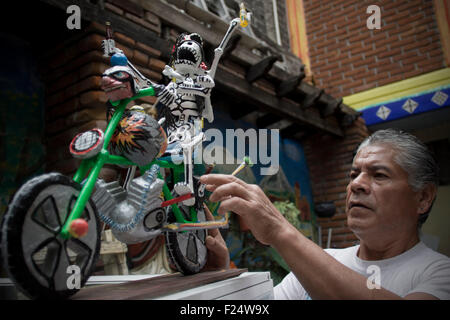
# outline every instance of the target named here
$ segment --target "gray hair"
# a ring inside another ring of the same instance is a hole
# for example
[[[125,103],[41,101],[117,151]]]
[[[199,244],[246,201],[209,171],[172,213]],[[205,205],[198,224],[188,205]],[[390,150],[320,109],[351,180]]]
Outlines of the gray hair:
[[[437,187],[439,184],[439,169],[436,161],[427,146],[416,137],[406,132],[396,129],[383,129],[375,132],[361,143],[357,149],[356,154],[363,148],[370,145],[381,144],[388,144],[396,151],[396,155],[394,159],[398,165],[404,169],[408,175],[408,183],[414,191],[418,191],[424,188],[427,184],[431,184]],[[423,224],[427,218],[432,206],[432,204],[428,211],[420,216],[419,221],[419,227]]]

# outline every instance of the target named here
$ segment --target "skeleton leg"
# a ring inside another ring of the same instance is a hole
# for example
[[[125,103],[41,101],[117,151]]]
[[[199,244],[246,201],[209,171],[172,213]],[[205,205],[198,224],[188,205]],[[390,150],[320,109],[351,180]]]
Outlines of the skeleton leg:
[[[183,155],[185,170],[185,181],[175,184],[174,188],[178,195],[183,195],[194,192],[193,179],[193,151],[197,145],[203,141],[204,137],[204,133],[202,132],[196,136],[192,140],[190,136],[181,144],[183,151]],[[182,202],[184,205],[191,206],[195,204],[195,196]]]

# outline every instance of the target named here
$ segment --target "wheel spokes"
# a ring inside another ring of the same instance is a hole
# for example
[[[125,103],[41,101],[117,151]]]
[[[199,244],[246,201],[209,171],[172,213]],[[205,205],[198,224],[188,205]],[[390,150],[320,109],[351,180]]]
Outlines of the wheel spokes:
[[[194,263],[198,263],[198,253],[196,237],[193,233],[190,233],[188,238],[186,251],[186,255],[187,259]]]
[[[60,229],[61,225],[60,218],[57,206],[55,199],[52,195],[48,195],[44,200],[39,203],[35,209],[32,214],[32,220],[37,223],[51,231],[57,233]]]
[[[89,266],[93,259],[97,243],[97,226],[93,208],[88,203],[81,217],[89,223],[88,233],[83,238],[64,240],[59,236],[62,226],[66,221],[76,201],[77,191],[70,186],[53,185],[44,190],[36,199],[35,205],[30,207],[29,212],[24,222],[22,230],[22,250],[29,270],[40,283],[52,290],[61,291],[68,291],[67,280],[70,275],[68,267],[74,265],[79,266],[82,277],[89,272]]]
[[[51,287],[52,279],[58,263],[58,259],[53,258],[58,256],[61,249],[61,244],[54,238],[50,238],[48,241],[44,242],[38,247],[36,249],[31,256],[32,258],[32,263],[34,267],[38,272],[44,278],[47,283],[48,287]]]
[[[71,265],[75,265],[79,267],[82,274],[84,274],[88,271],[86,267],[88,264],[93,251],[96,248],[91,248],[86,244],[78,239],[71,238],[66,243],[67,256],[68,255]]]
[[[22,247],[25,258],[31,258],[32,255],[39,251],[42,246],[46,243],[55,238],[55,233],[51,231],[46,227],[39,223],[37,223],[31,219],[27,219],[24,223],[22,231]]]
[[[55,290],[60,291],[68,290],[69,289],[67,283],[68,278],[70,275],[68,272],[68,267],[71,265],[68,253],[65,248],[59,251],[58,260],[58,264],[52,279],[53,281],[53,285]],[[66,247],[66,245],[63,246]]]

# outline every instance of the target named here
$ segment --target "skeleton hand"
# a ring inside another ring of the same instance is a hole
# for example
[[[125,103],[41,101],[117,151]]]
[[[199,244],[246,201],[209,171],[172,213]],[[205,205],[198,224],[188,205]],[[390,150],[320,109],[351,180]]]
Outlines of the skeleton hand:
[[[177,94],[177,84],[173,82],[172,82],[163,89],[158,92],[157,91],[158,102],[162,103],[162,104],[167,106],[171,104],[174,101]]]
[[[177,80],[184,81],[185,79],[183,76],[178,73],[171,67],[167,65],[166,65],[163,71],[162,70],[163,75],[167,76],[169,78],[176,78]]]
[[[213,88],[215,85],[214,81],[211,76],[207,75],[205,76],[198,76],[196,80],[196,84],[200,85],[201,87],[208,88]]]
[[[153,90],[154,88],[155,94],[158,98],[159,96],[165,88],[165,86],[164,85],[156,84],[152,84]]]

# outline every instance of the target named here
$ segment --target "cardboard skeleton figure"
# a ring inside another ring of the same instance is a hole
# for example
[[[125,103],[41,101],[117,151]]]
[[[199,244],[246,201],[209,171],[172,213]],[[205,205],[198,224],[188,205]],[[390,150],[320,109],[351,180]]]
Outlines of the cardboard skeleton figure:
[[[173,68],[167,65],[162,73],[174,79],[158,94],[157,107],[161,107],[163,115],[166,119],[168,139],[167,155],[174,156],[182,155],[185,167],[185,181],[175,184],[174,189],[179,196],[194,193],[192,174],[193,170],[192,158],[195,149],[204,140],[204,135],[201,131],[201,118],[205,118],[210,122],[214,121],[210,102],[205,109],[205,100],[214,86],[214,81],[206,72],[206,67],[203,61],[203,40],[197,33],[187,34],[183,33],[178,37],[171,60]],[[192,206],[195,202],[195,197],[183,201],[184,205]]]
[[[193,193],[193,168],[192,159],[195,149],[204,140],[204,134],[201,130],[203,118],[211,123],[214,119],[210,96],[214,83],[214,78],[218,63],[231,36],[239,25],[244,26],[241,22],[250,20],[251,14],[244,10],[241,17],[232,20],[226,33],[220,44],[214,51],[214,58],[209,71],[204,62],[203,41],[199,34],[194,33],[188,34],[184,33],[179,36],[175,45],[171,61],[172,66],[166,66],[162,73],[174,80],[157,94],[158,98],[157,102],[162,108],[168,128],[168,144],[167,153],[174,155],[182,153],[185,166],[185,181],[174,185],[175,191],[181,196],[186,194]],[[195,204],[195,197],[183,201],[184,205],[191,206]]]
[[[244,11],[242,16],[231,21],[228,29],[219,46],[215,49],[213,62],[208,70],[204,62],[203,41],[200,35],[193,33],[184,33],[179,36],[173,50],[170,65],[166,65],[163,74],[173,80],[166,86],[153,83],[142,75],[125,57],[122,50],[115,48],[113,40],[108,40],[103,43],[106,52],[115,52],[111,59],[114,68],[107,70],[102,83],[107,95],[112,101],[132,96],[140,90],[150,85],[155,88],[157,99],[156,106],[160,109],[167,126],[168,145],[166,152],[163,156],[182,157],[185,167],[185,177],[184,182],[177,183],[174,187],[175,192],[180,196],[193,193],[193,158],[194,152],[204,139],[202,128],[203,118],[212,123],[214,118],[210,97],[211,92],[214,87],[214,78],[218,63],[231,36],[239,25],[244,26],[241,21],[249,21],[251,14]],[[193,206],[195,202],[195,196],[182,202],[187,206]]]

